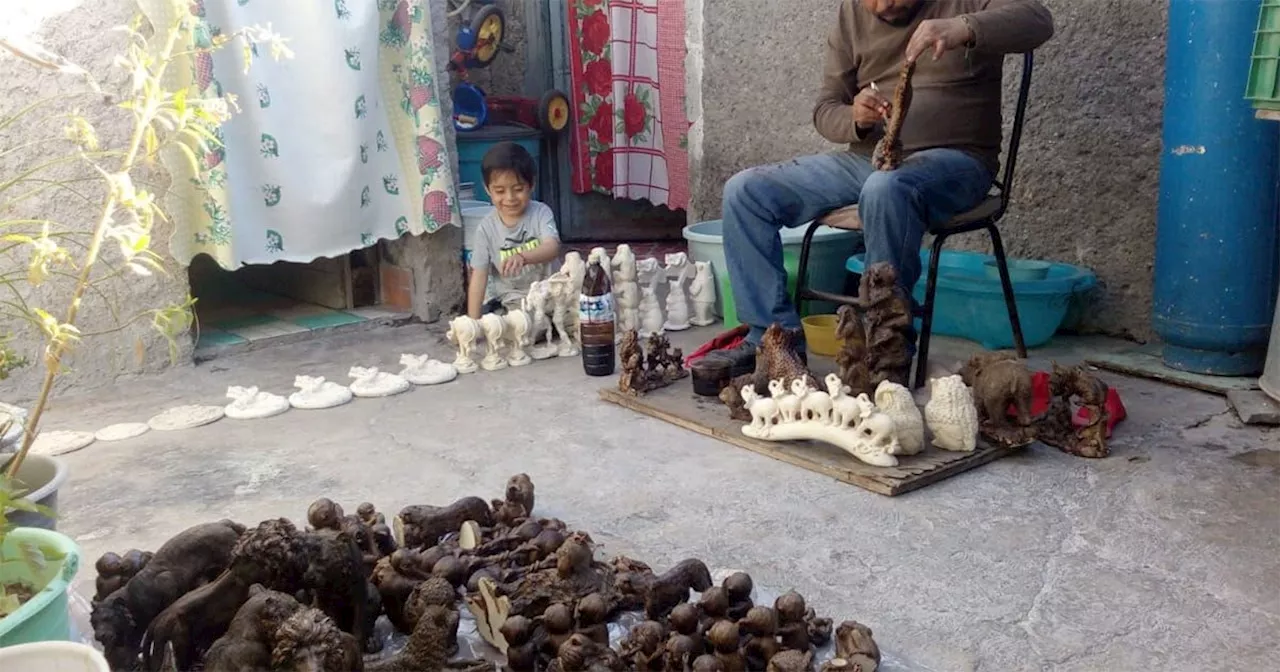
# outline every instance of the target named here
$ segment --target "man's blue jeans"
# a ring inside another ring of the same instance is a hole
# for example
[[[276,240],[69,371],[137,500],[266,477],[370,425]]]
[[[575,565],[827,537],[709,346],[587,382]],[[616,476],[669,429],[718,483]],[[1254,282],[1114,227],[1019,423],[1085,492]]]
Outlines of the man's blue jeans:
[[[875,171],[867,158],[845,151],[802,157],[791,161],[750,168],[733,176],[723,188],[723,241],[738,319],[752,328],[747,340],[758,345],[765,329],[775,321],[788,328],[800,327],[799,315],[787,291],[780,233],[781,227],[797,227],[838,208],[858,203],[868,263],[889,262],[897,269],[899,284],[910,293],[921,273],[919,250],[925,230],[975,206],[987,195],[994,177],[980,160],[959,150],[940,148],[912,153],[896,171]]]

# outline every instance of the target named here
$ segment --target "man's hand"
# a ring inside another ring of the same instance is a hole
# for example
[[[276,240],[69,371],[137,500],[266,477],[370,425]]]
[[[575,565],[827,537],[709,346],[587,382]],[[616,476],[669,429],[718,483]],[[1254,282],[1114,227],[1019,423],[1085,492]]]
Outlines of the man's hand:
[[[961,17],[944,19],[932,19],[921,22],[911,37],[906,48],[905,56],[908,62],[914,62],[927,51],[932,49],[935,61],[947,51],[961,47],[970,42],[974,37],[970,24]]]
[[[865,129],[874,127],[880,120],[888,118],[891,110],[891,102],[879,92],[869,86],[862,89],[855,97],[853,103],[853,117],[856,126]]]
[[[525,260],[522,253],[516,253],[504,261],[501,268],[501,272],[504,277],[511,277],[519,274],[525,265]]]

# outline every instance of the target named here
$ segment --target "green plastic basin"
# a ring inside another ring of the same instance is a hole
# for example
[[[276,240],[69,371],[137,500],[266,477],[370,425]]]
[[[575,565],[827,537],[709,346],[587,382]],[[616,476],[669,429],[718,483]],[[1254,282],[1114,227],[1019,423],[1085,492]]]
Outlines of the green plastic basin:
[[[68,587],[79,569],[81,551],[74,541],[59,532],[35,528],[16,528],[6,536],[0,550],[0,582],[27,581],[44,588],[15,612],[0,620],[0,647],[40,641],[69,641],[71,635],[67,596]],[[46,562],[43,568],[36,571],[22,558],[21,546],[26,543],[31,543],[48,555],[64,557]]]

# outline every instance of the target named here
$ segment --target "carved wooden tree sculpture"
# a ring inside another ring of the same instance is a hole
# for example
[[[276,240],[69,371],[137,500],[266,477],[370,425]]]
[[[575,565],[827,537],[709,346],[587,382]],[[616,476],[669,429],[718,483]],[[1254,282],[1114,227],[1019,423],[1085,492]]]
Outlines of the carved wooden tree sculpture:
[[[1108,393],[1108,386],[1081,367],[1063,367],[1054,363],[1050,383],[1052,397],[1048,411],[1039,421],[1037,436],[1042,442],[1056,447],[1069,454],[1090,458],[1102,458],[1109,455],[1109,449],[1106,444],[1106,430],[1108,414],[1105,404]],[[1073,400],[1086,410],[1089,420],[1087,425],[1077,428],[1072,424]]]
[[[903,159],[900,135],[903,122],[907,114],[912,97],[911,80],[915,66],[915,62],[906,62],[902,68],[892,104],[892,109],[885,133],[874,149],[872,163],[876,170],[892,171],[901,165]]]
[[[897,287],[896,272],[890,264],[882,262],[871,265],[862,276],[859,290],[858,305],[865,317],[867,336],[867,368],[870,374],[870,384],[873,388],[883,381],[887,380],[906,386],[911,364],[906,333],[910,330],[912,317],[909,303],[901,289]]]

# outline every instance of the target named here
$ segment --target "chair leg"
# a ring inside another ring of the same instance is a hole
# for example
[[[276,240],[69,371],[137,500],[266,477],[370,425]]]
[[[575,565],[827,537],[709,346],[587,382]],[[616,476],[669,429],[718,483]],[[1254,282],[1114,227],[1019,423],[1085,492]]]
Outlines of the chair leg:
[[[796,286],[794,296],[794,307],[798,315],[802,313],[802,297],[806,287],[807,277],[807,270],[812,240],[820,223],[815,219],[808,227],[803,237],[799,262],[797,271]]]
[[[987,225],[986,228],[992,239],[994,253],[996,258],[1001,280],[1004,297],[1013,334],[1016,351],[1019,359],[1027,359],[1027,353],[1010,276],[1009,274],[1006,256],[1001,237],[996,226],[992,223]]]
[[[938,234],[933,242],[926,282],[926,293],[923,306],[922,325],[916,359],[916,368],[913,389],[918,389],[924,386],[927,373],[927,365],[932,323],[932,316],[937,286],[940,258],[947,234]]]

